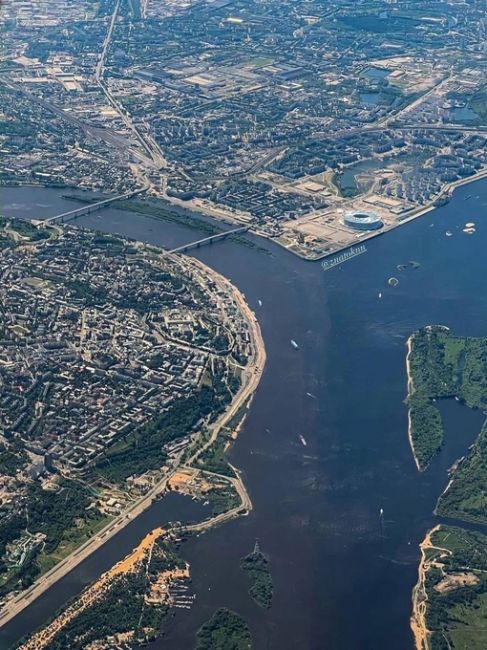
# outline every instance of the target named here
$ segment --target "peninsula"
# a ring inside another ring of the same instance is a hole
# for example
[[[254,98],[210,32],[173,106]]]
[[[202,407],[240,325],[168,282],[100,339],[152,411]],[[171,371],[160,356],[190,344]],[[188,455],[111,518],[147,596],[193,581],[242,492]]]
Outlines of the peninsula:
[[[472,408],[485,408],[487,404],[487,374],[485,370],[485,356],[487,352],[487,338],[453,337],[445,326],[430,326],[416,332],[407,341],[408,352],[406,360],[408,384],[409,439],[418,469],[424,470],[443,444],[443,428],[439,412],[435,405],[435,400],[443,398],[456,398]]]
[[[214,456],[221,456],[235,436],[263,370],[266,358],[259,326],[242,296],[228,281],[199,262],[117,237],[71,229],[35,227],[27,222],[3,219],[0,224],[1,261],[0,376],[3,388],[0,462],[3,474],[1,544],[3,606],[0,621],[6,622],[117,532],[167,490],[177,489],[210,501],[213,516],[190,529],[199,533],[228,519],[249,512],[252,506],[237,470],[224,466],[221,473],[209,463]]]

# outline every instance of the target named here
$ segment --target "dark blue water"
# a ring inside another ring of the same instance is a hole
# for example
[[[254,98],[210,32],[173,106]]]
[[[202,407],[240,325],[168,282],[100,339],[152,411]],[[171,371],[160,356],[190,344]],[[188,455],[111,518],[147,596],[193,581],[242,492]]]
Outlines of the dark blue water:
[[[452,401],[440,404],[446,427],[446,446],[425,474],[417,474],[407,440],[405,340],[414,329],[434,322],[450,326],[454,334],[485,335],[487,330],[486,257],[487,183],[480,182],[458,190],[449,205],[366,244],[369,252],[325,273],[318,263],[304,262],[271,245],[269,255],[228,241],[196,251],[197,256],[236,283],[258,315],[267,348],[267,367],[243,429],[232,452],[232,461],[243,470],[254,505],[253,514],[185,543],[181,552],[190,561],[197,604],[188,612],[177,612],[165,636],[153,647],[183,650],[193,648],[195,630],[220,606],[232,607],[249,621],[256,649],[409,650],[413,647],[409,626],[412,588],[417,577],[418,543],[435,520],[431,512],[447,481],[446,469],[463,453],[479,431],[484,417]],[[120,233],[171,247],[197,238],[194,231],[112,209],[82,219],[83,225]],[[239,568],[239,559],[252,549],[256,537],[271,559],[275,588],[274,605],[268,613],[258,609],[248,596],[246,579]],[[5,627],[3,639],[12,639],[30,623],[26,612]],[[50,610],[51,590],[29,609]],[[471,237],[461,232],[465,221],[476,221],[478,231]],[[22,203],[41,202],[40,194],[24,189]],[[421,268],[398,271],[396,265],[419,261]],[[399,285],[393,289],[386,283],[391,274],[399,277]],[[380,527],[379,508],[385,509],[385,528]],[[51,214],[59,211],[60,202],[51,205]],[[299,342],[299,350],[292,349],[291,338]],[[308,446],[302,446],[298,435],[304,435]]]

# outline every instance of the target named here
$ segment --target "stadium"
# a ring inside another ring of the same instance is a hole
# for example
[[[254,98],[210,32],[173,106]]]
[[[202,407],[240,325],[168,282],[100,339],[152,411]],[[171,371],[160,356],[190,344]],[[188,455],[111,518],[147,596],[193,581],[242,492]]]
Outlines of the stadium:
[[[344,225],[354,230],[364,231],[381,229],[384,224],[378,214],[372,211],[353,211],[345,213],[343,220]]]

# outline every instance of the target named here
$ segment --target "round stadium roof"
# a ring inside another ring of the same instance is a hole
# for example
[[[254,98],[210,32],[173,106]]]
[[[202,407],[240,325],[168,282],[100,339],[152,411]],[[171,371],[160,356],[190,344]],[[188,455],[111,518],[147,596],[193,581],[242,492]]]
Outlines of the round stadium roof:
[[[370,211],[351,211],[344,214],[343,224],[355,230],[373,230],[382,228],[384,224],[380,217],[376,212]]]

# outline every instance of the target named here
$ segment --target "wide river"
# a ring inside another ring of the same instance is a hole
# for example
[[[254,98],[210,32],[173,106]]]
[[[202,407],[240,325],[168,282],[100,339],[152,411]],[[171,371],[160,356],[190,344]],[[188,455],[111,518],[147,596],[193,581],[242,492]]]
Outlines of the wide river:
[[[180,552],[191,564],[196,603],[190,611],[178,610],[165,636],[150,647],[192,650],[196,630],[220,605],[232,608],[249,621],[256,650],[411,650],[413,644],[409,626],[412,589],[417,577],[418,545],[434,520],[432,509],[447,480],[446,469],[464,452],[480,429],[483,416],[451,401],[441,405],[446,427],[446,446],[427,472],[417,473],[407,439],[405,340],[414,329],[431,323],[448,325],[455,334],[487,335],[486,249],[487,245],[487,182],[481,181],[458,190],[448,205],[367,244],[367,252],[335,269],[323,271],[319,263],[305,262],[268,243],[266,252],[227,241],[192,252],[238,286],[259,318],[267,350],[267,367],[232,455],[232,462],[242,469],[254,506],[252,514],[186,542]],[[109,555],[101,549],[0,631],[0,648],[4,648],[40,622],[117,559],[150,527],[160,525],[180,507],[173,502],[168,512],[158,503],[117,536]],[[163,246],[172,246],[197,239],[199,232],[112,208],[77,221],[81,225],[118,233]],[[252,549],[256,538],[270,558],[276,593],[271,610],[261,611],[249,598],[246,577],[239,567],[240,558]],[[55,190],[21,188],[2,190],[3,213],[29,217],[52,215],[74,207]],[[470,237],[461,231],[466,221],[476,221],[477,232]],[[399,285],[391,288],[386,281],[395,275]],[[397,271],[398,264],[407,264],[407,270]],[[291,338],[299,344],[297,351],[290,344]],[[415,269],[409,263],[412,259],[421,265]],[[384,509],[383,526],[378,515]]]

